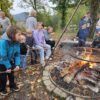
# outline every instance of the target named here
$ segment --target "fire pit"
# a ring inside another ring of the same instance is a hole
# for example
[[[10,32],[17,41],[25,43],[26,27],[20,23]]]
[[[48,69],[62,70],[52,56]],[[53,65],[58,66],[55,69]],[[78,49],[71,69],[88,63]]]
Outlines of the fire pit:
[[[75,100],[76,97],[80,97],[89,100],[93,99],[94,100],[100,100],[100,51],[99,49],[87,48],[75,48],[71,51],[72,52],[68,54],[71,56],[67,58],[63,61],[58,62],[52,70],[50,70],[50,78],[53,84],[56,85],[66,92],[67,94],[71,96],[72,99],[67,99],[70,100]]]

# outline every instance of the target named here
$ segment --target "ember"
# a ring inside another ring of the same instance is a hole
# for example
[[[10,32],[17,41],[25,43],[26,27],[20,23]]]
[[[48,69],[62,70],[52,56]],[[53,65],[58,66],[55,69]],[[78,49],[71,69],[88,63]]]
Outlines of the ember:
[[[99,63],[100,51],[98,50],[87,48],[78,48],[77,52],[74,52],[69,55],[71,55],[71,59],[69,63],[68,60],[64,61],[61,63],[57,65],[58,66],[54,68],[51,72],[51,76],[54,81],[59,85],[64,88],[66,88],[66,90],[82,96],[86,96],[95,97],[93,98],[100,96],[100,65]]]

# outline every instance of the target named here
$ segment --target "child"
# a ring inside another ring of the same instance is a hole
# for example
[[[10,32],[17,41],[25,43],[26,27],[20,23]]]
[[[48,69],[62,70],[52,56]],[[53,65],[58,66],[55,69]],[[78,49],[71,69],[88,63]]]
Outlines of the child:
[[[46,47],[46,60],[50,57],[51,53],[51,46],[47,44],[46,43],[45,38],[43,32],[44,32],[43,29],[44,26],[42,22],[38,22],[37,27],[37,29],[32,32],[33,34],[33,35],[35,42],[35,46],[38,50],[39,48],[40,58],[40,62],[42,66],[45,66],[44,55],[44,50]]]
[[[13,91],[19,91],[19,89],[16,85],[15,81],[14,80],[14,71],[18,71],[19,70],[20,62],[20,45],[18,41],[20,40],[20,36],[21,34],[20,29],[14,26],[9,26],[7,29],[6,34],[5,32],[0,40],[0,72],[5,72],[1,74],[0,75],[0,89],[1,95],[5,96],[8,95],[6,88],[7,78],[8,75],[10,90]]]
[[[26,37],[26,43],[29,48],[29,55],[31,55],[31,64],[37,64],[38,62],[37,62],[37,53],[36,50],[34,50],[35,47],[34,47],[35,43],[34,43],[34,40],[32,36],[32,31],[31,30],[27,30],[27,37]],[[33,52],[35,56],[35,60],[34,61],[32,55]],[[31,49],[31,50],[30,50]],[[33,49],[33,50],[32,50]]]
[[[94,41],[93,40],[92,47],[95,48],[100,48],[100,29],[96,29],[96,35]]]
[[[20,42],[20,52],[21,56],[20,54],[21,58],[21,65],[22,69],[26,69],[26,58],[27,50],[27,46],[25,42],[26,42],[26,37],[23,35],[21,35]]]
[[[47,44],[51,46],[51,51],[55,45],[55,41],[51,38],[51,36],[53,32],[53,27],[50,26],[46,29],[48,30],[44,30],[44,34],[45,38]]]

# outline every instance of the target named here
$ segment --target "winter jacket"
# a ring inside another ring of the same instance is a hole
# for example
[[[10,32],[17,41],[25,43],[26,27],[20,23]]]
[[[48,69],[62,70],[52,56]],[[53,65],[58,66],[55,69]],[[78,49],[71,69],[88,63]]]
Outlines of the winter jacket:
[[[0,40],[0,64],[6,65],[4,66],[8,69],[12,67],[11,62],[13,59],[15,63],[15,66],[19,66],[20,64],[20,44],[16,42],[17,43],[12,42],[8,37],[6,33],[5,32]]]

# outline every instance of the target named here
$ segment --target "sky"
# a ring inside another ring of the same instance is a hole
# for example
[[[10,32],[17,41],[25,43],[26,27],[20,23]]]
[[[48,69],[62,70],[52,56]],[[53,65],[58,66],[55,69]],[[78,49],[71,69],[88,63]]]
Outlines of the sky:
[[[14,8],[10,10],[10,13],[14,15],[17,14],[24,12],[28,12],[33,8],[29,7],[31,8],[25,8],[27,9],[19,7],[18,5],[21,0],[14,0],[13,7]],[[49,4],[48,2],[49,6],[53,6],[53,4],[49,2]],[[43,0],[47,2],[49,1],[47,0]]]
[[[27,12],[31,9],[30,8],[28,9],[27,7],[27,9],[19,7],[18,4],[20,1],[21,0],[14,0],[13,7],[14,8],[10,10],[11,14],[16,15],[14,14],[18,14],[22,12]]]

